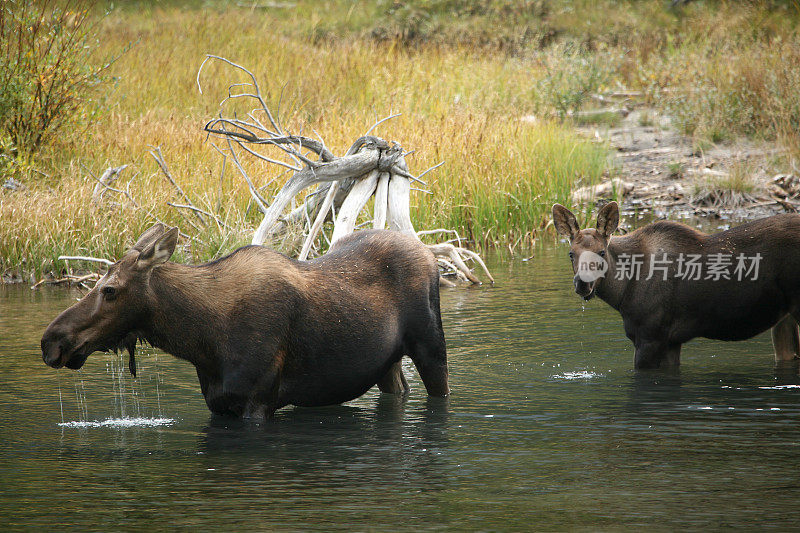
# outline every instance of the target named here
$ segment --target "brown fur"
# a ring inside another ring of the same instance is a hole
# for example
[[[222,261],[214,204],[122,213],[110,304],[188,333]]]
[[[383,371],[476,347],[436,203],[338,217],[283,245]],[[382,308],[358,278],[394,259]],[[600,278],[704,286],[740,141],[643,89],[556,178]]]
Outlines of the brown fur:
[[[610,268],[604,278],[589,283],[574,277],[576,292],[587,300],[597,295],[622,314],[626,333],[636,347],[635,364],[637,368],[645,368],[678,365],[682,344],[695,337],[725,340],[744,340],[772,328],[776,361],[795,359],[800,355],[796,318],[800,315],[800,215],[780,215],[747,223],[727,231],[710,235],[676,222],[662,221],[645,226],[626,236],[610,238],[617,225],[604,222],[615,217],[619,207],[613,201],[598,213],[598,227],[580,230],[573,214],[558,204],[553,208],[554,222],[560,233],[570,238],[570,255],[573,259],[573,274],[577,273],[576,259],[586,250],[605,255]],[[758,279],[705,279],[707,273],[703,272],[701,280],[685,280],[675,276],[678,255],[700,254],[705,262],[709,254],[731,254],[733,261],[729,272],[735,267],[735,257],[740,254],[750,257],[761,254]],[[623,254],[643,254],[640,280],[616,280],[618,258]],[[648,281],[651,253],[659,260],[666,253],[669,266],[666,281],[661,272],[654,272],[654,277]]]
[[[91,352],[112,348],[140,338],[194,365],[209,408],[215,412],[251,417],[267,416],[283,405],[322,405],[352,400],[377,383],[387,392],[404,392],[407,388],[399,362],[402,355],[410,355],[431,395],[448,395],[446,352],[439,311],[437,262],[428,249],[412,236],[386,231],[364,231],[340,240],[331,253],[310,262],[299,262],[263,247],[251,246],[240,249],[225,258],[196,267],[166,262],[175,245],[176,229],[166,233],[163,227],[149,230],[131,250],[102,278],[88,295],[53,321],[42,338],[43,359],[50,366],[80,368]]]

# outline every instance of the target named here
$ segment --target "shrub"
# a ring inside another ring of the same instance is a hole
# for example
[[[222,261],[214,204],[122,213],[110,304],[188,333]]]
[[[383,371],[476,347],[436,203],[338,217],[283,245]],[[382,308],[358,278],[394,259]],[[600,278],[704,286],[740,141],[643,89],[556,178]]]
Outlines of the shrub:
[[[31,2],[24,0],[0,0],[0,138],[5,139],[5,155],[16,157],[32,155],[66,128],[77,129],[90,123],[99,108],[96,97],[111,62],[97,63],[95,58],[99,43],[97,37],[97,21],[90,15],[90,2],[82,0],[65,0],[57,4],[51,1]]]
[[[541,20],[547,11],[545,0],[397,0],[388,3],[388,7],[379,11],[370,23],[372,27],[368,33],[373,39],[397,41],[405,45],[439,44],[464,46],[473,48],[503,50],[513,54],[523,53],[529,46],[535,46],[548,37]],[[378,2],[377,6],[383,6],[384,2]]]
[[[562,119],[579,110],[591,95],[608,83],[617,63],[616,58],[611,54],[598,51],[591,53],[576,44],[568,43],[555,45],[540,53],[538,58],[544,73],[534,86],[540,109],[547,111],[553,110]]]

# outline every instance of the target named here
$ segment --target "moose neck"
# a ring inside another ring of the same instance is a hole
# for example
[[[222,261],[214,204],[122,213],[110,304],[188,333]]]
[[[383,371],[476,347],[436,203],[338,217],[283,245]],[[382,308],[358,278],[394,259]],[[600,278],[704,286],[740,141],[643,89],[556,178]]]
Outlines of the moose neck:
[[[151,274],[147,298],[150,303],[147,324],[143,330],[144,336],[149,343],[179,358],[187,360],[199,368],[212,373],[216,371],[213,355],[217,345],[216,341],[221,330],[219,322],[220,310],[217,297],[220,293],[219,283],[207,268],[187,266],[168,262],[154,269]]]

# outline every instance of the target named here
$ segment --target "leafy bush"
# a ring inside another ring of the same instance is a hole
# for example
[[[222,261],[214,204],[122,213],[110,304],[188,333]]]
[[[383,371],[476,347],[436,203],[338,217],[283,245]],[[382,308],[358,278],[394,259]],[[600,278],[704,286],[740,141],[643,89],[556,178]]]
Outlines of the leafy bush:
[[[51,1],[31,2],[27,0],[0,0],[0,133],[7,156],[19,157],[32,155],[66,128],[76,129],[91,122],[98,109],[96,97],[110,63],[97,63],[95,57],[99,44],[97,37],[97,20],[92,18],[89,8],[92,3],[82,0],[67,0],[57,3]]]
[[[611,54],[599,52],[589,53],[581,47],[572,43],[556,44],[540,53],[539,61],[543,69],[543,75],[534,86],[539,107],[545,111],[553,110],[562,119],[579,110],[591,95],[599,91],[611,78],[617,62]]]

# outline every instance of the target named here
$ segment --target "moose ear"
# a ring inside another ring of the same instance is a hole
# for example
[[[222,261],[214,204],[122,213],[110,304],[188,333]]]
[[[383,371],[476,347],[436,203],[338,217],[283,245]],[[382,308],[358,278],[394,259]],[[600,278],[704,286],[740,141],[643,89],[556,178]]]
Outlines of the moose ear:
[[[602,234],[605,238],[609,238],[617,228],[619,223],[619,210],[617,202],[612,201],[603,207],[599,212],[597,218],[597,224],[596,228],[598,232]]]
[[[176,247],[179,232],[177,226],[167,231],[142,250],[137,260],[137,266],[140,268],[151,268],[167,261],[173,253]]]
[[[580,230],[580,226],[579,226],[575,216],[572,212],[560,204],[554,204],[552,209],[553,215],[553,222],[556,229],[559,234],[568,237],[571,241]]]
[[[149,245],[164,234],[166,227],[161,223],[157,223],[147,230],[141,235],[132,249],[141,252]]]

